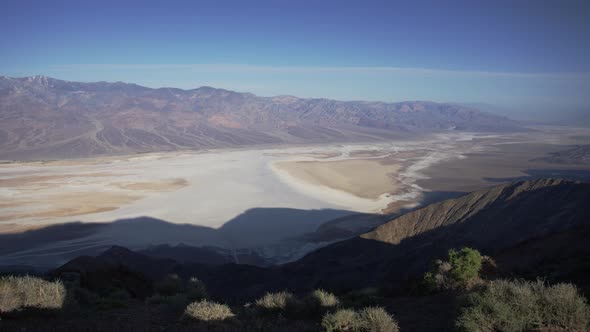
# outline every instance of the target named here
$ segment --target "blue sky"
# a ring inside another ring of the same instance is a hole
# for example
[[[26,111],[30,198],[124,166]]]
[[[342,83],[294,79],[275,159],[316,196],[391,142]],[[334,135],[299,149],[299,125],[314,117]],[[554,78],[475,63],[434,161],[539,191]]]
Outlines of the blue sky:
[[[63,79],[85,81],[126,81],[153,87],[168,86],[190,88],[206,85],[265,95],[289,94],[298,96],[392,101],[425,100],[494,104],[504,108],[515,117],[558,117],[566,113],[579,118],[587,115],[590,89],[590,1],[403,1],[210,1],[21,1],[3,0],[0,4],[0,75],[21,76],[41,74]]]

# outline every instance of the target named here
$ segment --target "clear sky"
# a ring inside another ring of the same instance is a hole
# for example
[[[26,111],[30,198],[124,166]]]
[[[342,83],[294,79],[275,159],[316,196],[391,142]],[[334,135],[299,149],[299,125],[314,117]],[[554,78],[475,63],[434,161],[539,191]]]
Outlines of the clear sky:
[[[305,97],[323,97],[347,100],[426,100],[499,105],[515,117],[557,117],[567,113],[575,118],[587,117],[590,111],[590,1],[518,1],[484,0],[455,1],[340,1],[323,0],[261,1],[251,0],[229,1],[147,1],[53,1],[1,0],[0,5],[0,75],[13,76],[45,75],[68,80],[89,81],[125,81],[153,87],[168,86],[190,88],[206,85],[264,95],[290,94]]]

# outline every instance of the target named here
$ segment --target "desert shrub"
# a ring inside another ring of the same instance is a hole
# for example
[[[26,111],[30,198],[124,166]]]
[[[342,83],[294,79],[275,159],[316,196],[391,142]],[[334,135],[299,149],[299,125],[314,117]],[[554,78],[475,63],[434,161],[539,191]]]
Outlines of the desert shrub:
[[[182,292],[184,287],[183,282],[177,274],[171,274],[154,283],[154,288],[156,292],[162,295],[173,295]]]
[[[433,263],[433,271],[425,273],[424,278],[424,282],[426,289],[430,292],[438,290],[444,290],[453,289],[456,284],[450,272],[452,268],[450,263],[444,261],[438,260]]]
[[[477,250],[465,247],[458,251],[453,249],[449,250],[448,254],[449,262],[451,266],[451,274],[456,282],[463,286],[467,286],[469,282],[478,277],[482,264],[482,256]]]
[[[562,284],[564,283],[545,288],[540,299],[544,321],[547,326],[561,327],[568,331],[580,331],[590,329],[590,308],[587,304],[586,300],[583,296],[579,295],[576,287],[570,284]]]
[[[284,291],[280,292],[272,293],[267,293],[262,297],[256,300],[255,304],[258,309],[267,312],[275,313],[278,312],[293,312],[298,311],[299,307],[300,307],[299,302],[295,296],[291,293]]]
[[[423,282],[427,291],[458,289],[463,289],[468,288],[478,279],[479,273],[482,267],[482,256],[477,250],[469,248],[463,248],[459,250],[451,249],[448,252],[448,261],[444,261],[438,260],[434,262],[432,270],[424,275]]]
[[[341,309],[331,313],[327,313],[322,320],[322,325],[327,332],[353,331],[364,332],[398,332],[399,328],[397,323],[394,318],[390,315],[381,307],[367,307],[358,312],[351,309]]]
[[[397,323],[392,316],[387,313],[383,308],[379,307],[369,307],[360,311],[359,315],[360,327],[361,331],[380,332],[396,332],[400,330]]]
[[[304,303],[306,312],[312,315],[320,315],[324,314],[326,310],[331,309],[336,307],[340,304],[340,300],[335,295],[331,293],[321,289],[317,289],[312,292],[305,297]]]
[[[190,301],[202,300],[207,298],[207,292],[205,284],[199,279],[195,277],[193,277],[188,280],[186,287],[186,292],[187,296]]]
[[[26,308],[47,309],[54,310],[63,308],[66,295],[66,289],[61,281],[55,281],[51,282],[39,278],[28,276],[9,276],[0,278],[0,312],[9,312]]]
[[[308,300],[313,303],[315,303],[321,307],[328,308],[332,308],[338,306],[340,302],[338,298],[334,294],[321,289],[316,289],[308,296]]]
[[[572,284],[559,284],[552,286],[547,286],[541,281],[535,282],[498,280],[492,282],[486,287],[469,295],[461,311],[456,323],[457,327],[463,331],[500,331],[513,332],[539,330],[539,329],[573,331],[587,331],[590,319],[590,310],[584,298],[578,294],[577,290]]]
[[[328,332],[355,331],[359,331],[361,327],[361,323],[359,319],[359,315],[356,311],[349,309],[341,309],[334,312],[328,313],[323,317],[321,324],[325,331]]]
[[[234,317],[235,316],[231,310],[227,305],[206,301],[208,300],[202,300],[189,304],[185,310],[185,315],[190,318],[196,320],[206,322],[210,322],[223,321]]]

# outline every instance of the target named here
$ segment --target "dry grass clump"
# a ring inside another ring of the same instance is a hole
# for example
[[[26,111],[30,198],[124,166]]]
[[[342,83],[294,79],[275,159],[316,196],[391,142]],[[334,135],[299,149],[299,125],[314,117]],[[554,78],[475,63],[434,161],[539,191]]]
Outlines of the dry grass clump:
[[[323,308],[332,308],[336,307],[340,304],[340,300],[334,294],[321,289],[317,289],[312,292],[307,296],[306,300],[306,304],[312,306]]]
[[[9,312],[26,308],[45,309],[62,309],[66,295],[66,289],[61,281],[55,281],[51,282],[36,277],[26,276],[10,276],[0,278],[0,312]]]
[[[185,310],[185,315],[190,318],[200,321],[207,322],[217,322],[226,320],[234,317],[235,316],[231,310],[227,305],[221,304],[214,302],[212,302],[205,300],[190,303]]]
[[[323,318],[321,323],[324,328],[326,332],[356,331],[358,331],[360,327],[360,321],[357,312],[351,309],[341,309],[334,312],[326,314]]]
[[[350,309],[341,309],[331,313],[326,314],[322,320],[322,325],[327,332],[342,332],[346,331],[365,332],[398,332],[399,328],[397,323],[394,318],[390,315],[381,307],[367,307],[358,312]]]
[[[293,294],[285,291],[274,293],[267,293],[262,297],[256,300],[255,304],[258,308],[268,312],[274,312],[285,311],[293,308],[296,304],[297,300]]]
[[[386,312],[383,308],[379,307],[370,307],[360,310],[359,317],[361,324],[361,331],[382,332],[398,332],[399,328],[397,323],[393,317]]]
[[[317,289],[310,293],[303,299],[301,307],[300,313],[305,315],[308,318],[321,318],[328,310],[332,310],[336,308],[340,305],[341,301],[335,295],[331,293],[321,289]]]
[[[536,330],[567,331],[588,331],[590,320],[590,310],[584,298],[578,294],[577,288],[570,284],[560,284],[548,286],[541,281],[532,282],[522,281],[497,280],[492,282],[485,288],[468,296],[466,304],[462,309],[456,324],[460,330],[470,332],[502,331],[509,332],[531,331]]]

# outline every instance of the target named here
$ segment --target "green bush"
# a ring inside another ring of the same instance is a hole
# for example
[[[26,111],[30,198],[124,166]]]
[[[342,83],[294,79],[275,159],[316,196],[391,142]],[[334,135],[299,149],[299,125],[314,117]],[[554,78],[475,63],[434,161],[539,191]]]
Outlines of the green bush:
[[[480,271],[482,267],[482,256],[477,250],[469,248],[463,248],[459,250],[451,249],[448,252],[448,261],[443,261],[439,260],[435,261],[433,269],[425,274],[423,280],[426,290],[430,291],[456,289],[464,289],[469,288],[478,279]]]
[[[473,293],[468,296],[455,325],[461,330],[469,332],[473,331],[484,332],[500,331],[514,332],[540,330],[565,331],[588,331],[590,319],[590,310],[584,298],[578,294],[577,289],[572,284],[559,284],[552,286],[548,286],[541,282],[497,280],[492,282],[486,287]]]
[[[234,317],[235,316],[231,310],[227,305],[206,301],[208,300],[204,300],[190,303],[185,310],[185,315],[190,318],[196,320],[206,322],[217,322],[226,320]]]
[[[359,330],[361,326],[358,313],[353,310],[349,309],[341,309],[331,313],[327,313],[323,318],[321,323],[326,332],[356,331],[360,331]]]
[[[18,277],[14,276],[0,277],[0,313],[5,312],[9,312],[26,308],[47,309],[53,310],[58,309],[62,309],[66,296],[66,289],[61,281],[55,281],[51,282],[39,278],[28,276],[24,276]]]
[[[455,281],[461,286],[465,287],[474,279],[478,277],[482,264],[482,256],[477,250],[470,248],[462,248],[461,250],[457,251],[453,249],[449,250],[448,255],[451,268],[451,273]]]
[[[362,331],[379,332],[398,332],[399,328],[397,323],[392,316],[387,313],[383,308],[379,307],[370,307],[362,310],[359,314],[359,318]]]

